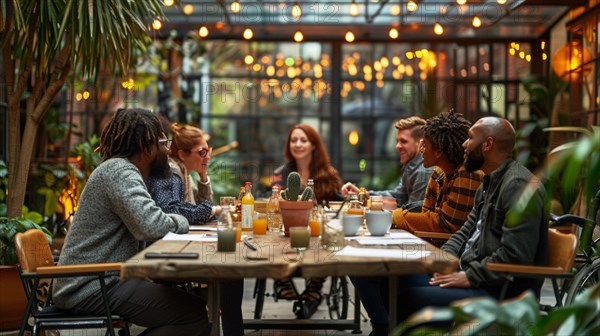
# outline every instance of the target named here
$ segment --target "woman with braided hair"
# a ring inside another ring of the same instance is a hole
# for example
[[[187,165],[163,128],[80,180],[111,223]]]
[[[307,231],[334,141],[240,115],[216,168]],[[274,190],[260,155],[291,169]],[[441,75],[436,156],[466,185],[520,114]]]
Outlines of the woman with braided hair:
[[[104,161],[92,172],[83,191],[59,260],[59,265],[69,265],[114,262],[124,262],[142,250],[148,242],[158,240],[170,232],[187,233],[189,228],[188,221],[180,215],[164,213],[153,201],[143,181],[151,176],[164,177],[170,173],[167,156],[170,141],[165,136],[157,116],[149,111],[141,109],[119,109],[102,132],[99,149]],[[137,325],[145,327],[144,335],[209,335],[210,329],[206,312],[206,304],[201,298],[181,290],[139,279],[121,280],[117,274],[105,279],[109,304],[112,312]],[[59,278],[54,281],[53,298],[57,306],[74,314],[103,314],[105,310],[99,282],[90,277]]]

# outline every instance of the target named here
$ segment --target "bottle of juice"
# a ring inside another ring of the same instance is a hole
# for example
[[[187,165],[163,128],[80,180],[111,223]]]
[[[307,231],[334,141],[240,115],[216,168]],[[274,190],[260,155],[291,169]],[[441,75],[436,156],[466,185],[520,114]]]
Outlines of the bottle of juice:
[[[252,193],[252,186],[251,182],[245,182],[245,194],[241,200],[242,216],[242,231],[252,231],[253,229],[254,200]]]
[[[270,198],[267,203],[266,209],[267,215],[267,220],[268,230],[272,232],[277,232],[281,231],[281,227],[282,223],[281,216],[279,208],[279,199],[280,195],[279,188],[276,184],[272,188],[272,193]]]

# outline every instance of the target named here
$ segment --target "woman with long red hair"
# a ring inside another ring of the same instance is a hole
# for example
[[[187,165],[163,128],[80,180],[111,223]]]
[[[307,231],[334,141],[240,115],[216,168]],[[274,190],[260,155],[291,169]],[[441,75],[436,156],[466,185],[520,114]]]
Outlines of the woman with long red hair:
[[[342,199],[338,193],[342,185],[342,181],[336,169],[332,166],[328,155],[317,131],[312,127],[306,124],[298,124],[291,128],[288,134],[284,152],[287,163],[275,170],[271,181],[285,189],[289,173],[294,171],[300,173],[302,188],[306,187],[308,179],[314,179],[314,190],[317,202],[329,201]],[[307,283],[305,291],[299,294],[290,279],[279,280],[275,281],[274,286],[275,295],[279,298],[289,300],[303,299],[308,306],[308,315],[302,317],[307,318],[315,311],[322,300],[321,290],[323,286],[324,278],[310,278]]]
[[[305,187],[308,179],[314,179],[314,189],[317,201],[321,204],[323,201],[342,200],[340,193],[342,182],[338,172],[331,164],[329,157],[318,133],[314,128],[306,124],[298,124],[291,128],[288,134],[284,151],[284,155],[287,163],[277,168],[274,173],[272,180],[272,184],[276,184],[284,188],[286,187],[287,177],[291,171],[295,171],[300,174],[303,188]]]

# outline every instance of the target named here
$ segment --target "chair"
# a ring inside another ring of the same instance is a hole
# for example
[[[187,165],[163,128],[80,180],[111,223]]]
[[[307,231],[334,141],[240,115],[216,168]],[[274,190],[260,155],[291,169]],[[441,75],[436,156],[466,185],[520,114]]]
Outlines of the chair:
[[[104,280],[108,273],[112,273],[120,271],[122,263],[91,264],[56,266],[46,237],[41,230],[29,230],[24,233],[17,233],[14,240],[19,262],[19,271],[28,301],[19,335],[23,335],[30,326],[28,325],[30,317],[33,317],[32,335],[37,336],[40,330],[51,329],[76,329],[107,328],[106,334],[115,335],[114,327],[123,328],[124,334],[129,335],[128,323],[120,317],[111,314],[106,297],[106,288]],[[106,315],[73,315],[52,305],[51,298],[47,299],[41,308],[36,293],[42,280],[63,277],[76,277],[78,276],[96,276],[100,282],[106,310]]]
[[[556,279],[567,279],[573,276],[572,268],[576,255],[578,247],[578,241],[577,236],[571,233],[565,234],[553,229],[548,229],[548,247],[549,253],[547,266],[518,265],[514,264],[489,263],[485,266],[492,271],[506,274],[512,278],[513,276],[535,278],[550,278],[552,282],[556,303],[556,307],[562,307],[562,299],[564,295],[564,289],[560,290]],[[504,298],[510,281],[506,281],[502,289],[500,299]]]
[[[427,240],[433,244],[434,245],[438,247],[442,246],[452,235],[451,233],[434,232],[424,231],[416,231],[415,230],[414,235],[425,240]]]

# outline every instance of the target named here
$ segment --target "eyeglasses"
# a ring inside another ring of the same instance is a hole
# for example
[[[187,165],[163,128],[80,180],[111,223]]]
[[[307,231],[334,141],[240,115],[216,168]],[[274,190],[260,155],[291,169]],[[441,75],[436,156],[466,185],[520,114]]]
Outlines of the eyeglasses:
[[[172,145],[172,140],[170,139],[162,139],[158,140],[158,143],[164,146],[166,149],[170,149],[171,143]]]
[[[195,150],[192,151],[199,153],[200,157],[204,157],[203,158],[212,153],[212,147],[207,147],[209,148],[203,148]]]

